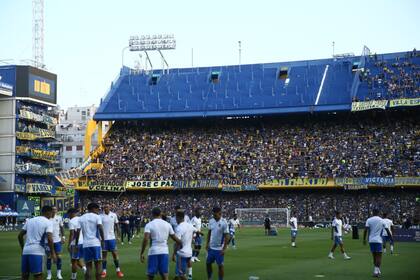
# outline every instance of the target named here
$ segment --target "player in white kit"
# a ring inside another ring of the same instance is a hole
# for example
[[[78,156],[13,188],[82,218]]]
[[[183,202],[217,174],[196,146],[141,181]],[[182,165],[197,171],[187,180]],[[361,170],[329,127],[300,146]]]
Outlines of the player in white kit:
[[[235,249],[236,249],[236,239],[235,232],[236,234],[236,229],[240,229],[240,222],[238,218],[236,213],[234,213],[233,217],[229,220],[228,224],[230,239],[229,243],[232,244],[232,248]]]
[[[176,237],[172,227],[168,222],[162,220],[161,210],[157,207],[152,210],[153,221],[146,223],[140,256],[140,260],[143,264],[145,260],[144,253],[148,244],[151,244],[148,252],[147,271],[148,280],[153,280],[154,276],[159,273],[163,280],[168,280],[169,266],[169,251],[167,241],[170,236],[177,244],[182,245],[181,241]]]
[[[70,220],[68,224],[69,228],[68,250],[70,253],[72,269],[71,278],[73,280],[77,279],[77,273],[78,267],[82,269],[85,274],[86,270],[86,267],[81,259],[83,258],[83,236],[80,231],[80,226],[78,214],[78,209],[74,208],[70,208],[67,212],[68,216]],[[77,248],[75,244],[77,236],[79,230],[79,243]]]
[[[387,232],[387,231],[384,230],[382,234],[383,244],[383,252],[386,253],[386,243],[389,242],[390,244],[390,251],[392,255],[394,251],[394,244],[393,239],[391,239]],[[388,217],[387,213],[383,213],[383,218],[382,216],[385,225],[385,229],[386,227],[392,235],[393,233],[393,227],[394,225],[392,220],[388,218]]]
[[[109,205],[105,205],[103,209],[104,211],[100,216],[102,220],[102,224],[104,229],[104,235],[105,239],[104,242],[104,246],[102,249],[102,272],[101,277],[106,278],[107,273],[106,268],[107,270],[107,253],[110,252],[112,253],[114,264],[116,269],[116,273],[118,278],[122,278],[124,275],[121,270],[120,267],[117,249],[117,245],[116,236],[119,236],[119,223],[117,215],[113,212],[110,211]]]
[[[218,266],[218,279],[223,280],[224,276],[224,257],[227,246],[229,243],[229,233],[228,224],[226,220],[222,216],[222,211],[220,207],[216,206],[213,209],[213,218],[209,222],[209,230],[207,238],[206,248],[208,252],[206,263],[207,269],[207,273],[208,279],[212,279],[213,270],[212,269],[212,265],[215,261]]]
[[[373,216],[367,219],[364,232],[363,241],[364,245],[366,245],[366,240],[367,234],[369,237],[369,242],[370,248],[373,258],[374,267],[373,276],[376,277],[380,277],[381,273],[380,269],[381,265],[382,255],[382,232],[386,231],[391,240],[393,240],[391,232],[386,227],[383,219],[379,215],[379,209],[373,209]]]
[[[89,203],[87,207],[88,213],[82,215],[79,219],[80,228],[78,231],[75,245],[77,246],[78,244],[79,233],[82,232],[83,236],[83,257],[86,264],[87,270],[85,276],[85,280],[90,280],[92,276],[93,266],[94,262],[96,272],[95,275],[96,280],[99,280],[101,276],[101,261],[102,257],[101,252],[101,245],[103,245],[104,236],[104,232],[102,224],[102,220],[98,214],[99,212],[99,205],[95,203]]]
[[[191,224],[184,221],[185,214],[184,211],[177,211],[176,216],[178,226],[175,232],[176,237],[181,240],[182,244],[181,246],[176,246],[173,254],[173,258],[176,262],[176,269],[175,271],[177,280],[192,280],[192,270],[187,272],[188,268],[191,267],[192,247],[192,242],[194,233],[197,232],[196,228]]]
[[[291,245],[292,247],[296,247],[296,239],[298,232],[298,222],[295,213],[292,213],[289,223],[289,224],[291,228]]]
[[[341,219],[341,213],[337,211],[334,219],[331,226],[332,234],[332,238],[334,242],[332,247],[328,256],[330,259],[334,259],[334,255],[333,254],[337,246],[339,246],[345,260],[349,260],[351,259],[346,253],[344,249],[344,246],[342,237],[343,227],[343,223]]]
[[[61,274],[62,264],[61,254],[62,250],[62,245],[65,241],[64,228],[63,220],[61,216],[57,214],[57,208],[54,206],[52,207],[53,211],[53,216],[50,220],[52,221],[53,225],[53,237],[54,247],[57,258],[56,264],[57,270],[57,279],[61,280],[63,278]],[[47,264],[47,278],[45,279],[49,280],[52,279],[52,274],[51,270],[52,266],[51,257],[50,259],[48,256],[46,266]],[[47,257],[49,252],[47,248]]]
[[[22,250],[21,266],[22,278],[23,280],[29,279],[30,274],[34,274],[34,279],[38,280],[42,280],[43,262],[43,257],[45,254],[45,247],[47,242],[50,252],[50,256],[52,260],[56,261],[56,255],[54,250],[53,237],[52,235],[53,231],[53,227],[52,223],[49,219],[53,216],[53,211],[51,206],[44,206],[41,210],[41,216],[36,217],[29,219],[20,232],[18,236],[19,243]],[[24,237],[26,234],[26,241],[24,241]]]
[[[193,255],[191,261],[194,262],[200,262],[199,258],[198,258],[202,245],[202,238],[203,234],[201,231],[202,224],[201,215],[199,209],[196,209],[193,217],[191,220],[191,224],[195,227],[196,231],[194,238],[194,246]]]

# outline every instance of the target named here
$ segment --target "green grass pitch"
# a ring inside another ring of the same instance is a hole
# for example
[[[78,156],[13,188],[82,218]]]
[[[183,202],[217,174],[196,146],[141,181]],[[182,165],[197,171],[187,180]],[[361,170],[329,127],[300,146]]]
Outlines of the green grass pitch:
[[[262,229],[252,229],[244,228],[237,233],[237,250],[229,249],[225,257],[225,280],[246,280],[251,276],[258,276],[260,280],[305,279],[371,279],[372,267],[372,261],[368,246],[363,246],[362,240],[352,240],[350,234],[344,237],[346,249],[352,259],[347,261],[343,259],[340,253],[336,251],[336,260],[327,259],[327,255],[331,246],[330,231],[322,229],[310,230],[300,230],[297,239],[297,248],[290,248],[290,231],[285,229],[279,231],[279,236],[271,237],[264,236]],[[388,253],[384,255],[382,269],[382,279],[396,279],[401,280],[420,279],[420,243],[396,243],[394,256]],[[0,232],[0,280],[17,279],[20,274],[20,252],[17,239],[17,232]],[[132,245],[119,245],[121,267],[125,275],[125,279],[146,279],[145,274],[146,264],[139,263],[139,254],[140,238],[135,238]],[[200,254],[201,262],[193,264],[193,280],[206,280],[205,267],[205,252],[203,249]],[[70,279],[70,267],[68,254],[65,252],[63,259],[63,279]],[[108,279],[117,279],[110,254],[108,260]],[[174,263],[170,264],[170,280],[174,275]],[[83,279],[81,271],[78,272],[78,279]],[[213,274],[213,279],[217,279],[217,274]],[[55,267],[52,274],[55,275]]]

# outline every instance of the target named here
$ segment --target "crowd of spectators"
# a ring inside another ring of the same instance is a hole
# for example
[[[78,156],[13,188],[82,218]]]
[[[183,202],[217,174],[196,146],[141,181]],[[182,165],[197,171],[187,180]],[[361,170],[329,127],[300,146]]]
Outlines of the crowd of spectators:
[[[175,122],[143,123],[139,121],[115,123],[105,141],[105,152],[99,156],[99,162],[103,164],[103,169],[89,173],[90,179],[100,184],[122,185],[125,180],[191,180],[195,179],[242,180],[256,179],[263,181],[286,178],[318,178],[420,176],[420,145],[419,138],[420,124],[418,111],[379,114],[335,116],[321,119],[314,117],[295,120],[274,118],[266,119],[230,120],[204,122],[187,121]]]
[[[408,52],[405,56],[395,58],[394,60],[385,60],[375,56],[371,63],[369,61],[360,76],[362,81],[366,82],[370,93],[366,98],[368,100],[409,98],[420,97],[420,52],[416,52],[415,48],[412,52]]]
[[[114,194],[83,193],[80,199],[82,207],[86,207],[88,203],[94,201],[101,205],[109,204],[112,210],[120,214],[127,210],[147,218],[150,217],[150,212],[153,207],[159,206],[167,216],[172,216],[175,206],[182,206],[190,216],[194,209],[200,209],[204,220],[208,220],[211,216],[211,210],[213,206],[220,205],[226,218],[231,217],[237,208],[288,208],[296,213],[299,222],[308,222],[310,215],[314,222],[320,222],[331,221],[336,210],[340,211],[354,223],[363,222],[368,218],[371,210],[376,207],[389,214],[396,224],[402,224],[408,218],[418,225],[420,217],[420,204],[417,200],[420,196],[420,191],[400,190],[380,190],[346,191],[303,190],[287,191],[267,191],[235,193],[226,193],[214,191],[193,191],[185,192],[163,191],[128,193],[118,195]]]

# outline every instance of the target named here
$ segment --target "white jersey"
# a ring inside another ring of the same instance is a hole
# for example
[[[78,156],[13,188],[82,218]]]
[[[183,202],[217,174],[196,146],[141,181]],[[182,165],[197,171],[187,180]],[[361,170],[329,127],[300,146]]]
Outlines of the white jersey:
[[[118,226],[118,222],[119,224],[118,218],[116,214],[112,212],[109,212],[109,214],[102,213],[100,216],[101,217],[104,230],[104,239],[107,240],[114,240],[116,239],[115,234],[115,226]]]
[[[222,218],[218,221],[216,221],[213,217],[209,222],[209,230],[211,230],[211,233],[209,245],[210,249],[217,250],[221,250],[223,249],[225,234],[229,234],[229,229],[227,221],[223,218]]]
[[[170,219],[170,224],[172,227],[174,231],[175,231],[178,225],[178,224],[176,220],[176,216],[172,216]],[[185,215],[184,218],[184,222],[190,223],[190,219],[188,215]]]
[[[53,233],[53,225],[50,220],[43,216],[40,216],[29,219],[22,229],[26,231],[26,239],[22,255],[45,255],[45,246],[48,242],[47,237],[47,233]]]
[[[99,238],[98,225],[102,225],[102,221],[99,215],[98,215],[94,213],[90,212],[83,215],[79,218],[80,227],[83,234],[84,239],[83,248],[94,247],[100,247],[101,243]]]
[[[291,228],[291,230],[297,231],[298,229],[298,224],[297,219],[296,217],[292,217],[290,220]]]
[[[391,227],[394,225],[392,220],[388,219],[389,218],[385,218],[383,219],[384,225],[384,227],[387,229],[391,232]],[[382,236],[388,236],[388,234],[386,230],[383,230]]]
[[[232,224],[234,228],[238,228],[240,226],[240,222],[239,219],[233,219],[233,218],[229,220],[229,224],[230,223]]]
[[[178,255],[185,258],[189,258],[192,257],[192,242],[193,234],[197,231],[195,227],[189,223],[185,222],[182,222],[182,223],[178,225],[175,233],[177,237],[181,240],[182,244],[182,248],[176,252]]]
[[[54,217],[50,219],[53,225],[53,241],[54,243],[61,242],[61,235],[60,228],[63,227],[63,220],[61,216],[59,215],[55,215]]]
[[[159,218],[157,218],[146,224],[144,233],[150,233],[151,245],[149,249],[148,254],[149,255],[170,254],[169,253],[167,242],[169,235],[174,235],[174,231],[171,225],[167,222]]]
[[[202,222],[201,218],[197,218],[195,215],[191,220],[191,224],[193,225],[196,230],[196,231],[201,232]]]
[[[385,227],[385,223],[384,223],[383,219],[378,216],[374,216],[367,219],[365,227],[369,228],[369,243],[383,243],[382,237],[382,233]]]
[[[342,237],[342,226],[343,224],[341,219],[334,218],[333,222],[332,223],[332,227],[337,229],[338,230],[333,230],[333,233],[334,237]]]
[[[79,228],[80,229],[79,217],[75,216],[77,217],[73,217],[69,222],[69,230],[73,230],[75,234]],[[79,234],[79,239],[78,244],[81,245],[83,244],[83,234],[81,230]],[[76,242],[75,236],[71,241],[70,245],[75,245],[75,240]]]

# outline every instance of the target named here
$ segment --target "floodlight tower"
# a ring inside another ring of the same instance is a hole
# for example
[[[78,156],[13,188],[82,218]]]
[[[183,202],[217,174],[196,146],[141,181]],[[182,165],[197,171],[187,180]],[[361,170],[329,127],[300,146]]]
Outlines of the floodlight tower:
[[[175,38],[173,34],[154,34],[156,35],[151,35],[131,36],[129,39],[129,47],[130,51],[144,51],[146,55],[146,58],[150,65],[152,72],[153,70],[153,66],[147,51],[158,51],[164,63],[167,67],[167,71],[169,74],[169,66],[164,56],[163,55],[162,50],[171,50],[176,48],[176,42]]]
[[[41,68],[45,68],[44,61],[44,0],[32,0],[33,16],[32,20],[33,36],[33,60],[36,67]]]

